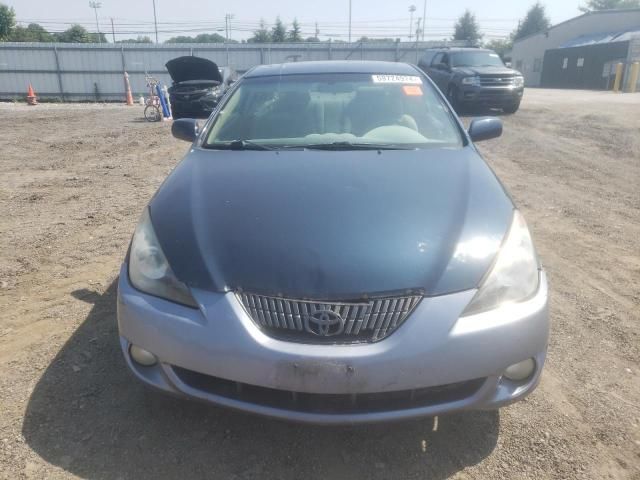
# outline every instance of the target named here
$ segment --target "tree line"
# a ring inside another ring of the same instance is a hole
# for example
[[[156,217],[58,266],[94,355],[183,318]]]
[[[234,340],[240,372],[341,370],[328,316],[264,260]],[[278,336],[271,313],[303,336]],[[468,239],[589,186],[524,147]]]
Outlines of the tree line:
[[[38,23],[31,23],[25,27],[16,24],[14,9],[0,2],[0,41],[25,42],[97,43],[109,41],[104,33],[91,33],[80,25],[73,25],[63,32],[50,33]],[[511,48],[513,41],[550,28],[550,22],[543,4],[536,2],[528,11],[509,38],[504,40],[491,40],[484,45],[502,55]],[[251,43],[310,42],[320,41],[316,36],[302,38],[300,25],[295,18],[289,28],[278,15],[273,26],[269,27],[264,20],[260,21],[259,27],[246,42]],[[455,24],[453,39],[465,41],[478,46],[482,41],[483,35],[474,13],[467,9]],[[636,8],[640,7],[640,0],[587,0],[585,4],[579,7],[583,12],[615,9]],[[168,39],[165,43],[220,43],[227,42],[238,43],[215,33],[205,33],[195,36],[179,36]],[[120,40],[115,43],[153,43],[149,36],[137,36],[139,37]],[[375,39],[375,41],[396,41],[397,39]],[[363,36],[358,41],[364,42],[371,40]]]

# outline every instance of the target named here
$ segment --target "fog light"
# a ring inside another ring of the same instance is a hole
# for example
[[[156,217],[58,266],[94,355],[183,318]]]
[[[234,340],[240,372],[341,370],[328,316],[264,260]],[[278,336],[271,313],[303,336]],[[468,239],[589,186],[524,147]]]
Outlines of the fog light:
[[[152,353],[140,347],[135,345],[130,345],[130,354],[133,360],[137,363],[143,366],[151,366],[156,364],[157,360],[156,356]]]
[[[528,378],[533,374],[535,367],[535,362],[533,358],[530,358],[515,364],[511,365],[505,369],[504,376],[509,379],[515,381],[522,381]]]

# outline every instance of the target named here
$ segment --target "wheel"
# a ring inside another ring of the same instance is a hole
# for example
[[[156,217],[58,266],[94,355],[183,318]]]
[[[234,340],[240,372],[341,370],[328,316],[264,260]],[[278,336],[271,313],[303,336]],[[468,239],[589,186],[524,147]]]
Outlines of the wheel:
[[[450,85],[447,91],[447,99],[452,107],[456,112],[458,114],[461,106],[459,100],[459,96],[457,87],[454,85]]]
[[[152,122],[157,122],[161,120],[162,119],[162,115],[160,111],[159,107],[158,107],[154,105],[147,105],[144,111],[144,115],[147,121]]]
[[[516,102],[516,103],[503,107],[503,109],[504,113],[509,114],[513,114],[517,112],[519,108],[520,104],[520,102]]]

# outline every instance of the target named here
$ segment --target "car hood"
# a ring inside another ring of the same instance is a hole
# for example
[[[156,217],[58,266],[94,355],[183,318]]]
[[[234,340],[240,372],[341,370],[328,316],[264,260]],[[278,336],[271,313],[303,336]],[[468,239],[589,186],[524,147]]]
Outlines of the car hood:
[[[210,80],[222,82],[222,77],[216,63],[204,58],[191,56],[182,56],[168,61],[165,65],[174,83],[192,80]]]
[[[510,76],[521,75],[518,71],[505,67],[491,66],[485,66],[481,67],[479,66],[477,67],[455,67],[455,71],[461,73],[465,75],[501,75]]]
[[[511,222],[513,205],[497,178],[472,146],[455,149],[359,151],[217,151],[194,148],[168,178],[151,201],[150,213],[158,239],[176,276],[191,287],[221,291],[238,290],[299,298],[327,299],[354,299],[383,293],[417,291],[429,296],[476,288],[492,261]]]

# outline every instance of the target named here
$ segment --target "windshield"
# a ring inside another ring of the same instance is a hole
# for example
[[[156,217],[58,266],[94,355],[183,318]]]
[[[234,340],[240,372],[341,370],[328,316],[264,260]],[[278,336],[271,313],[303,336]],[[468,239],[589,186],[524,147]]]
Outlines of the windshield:
[[[465,66],[477,67],[480,66],[491,66],[504,67],[504,64],[497,53],[482,51],[476,52],[458,52],[452,55],[452,66],[456,67]]]
[[[245,78],[223,106],[206,137],[204,148],[261,148],[266,149],[291,147],[348,149],[353,148],[427,148],[431,146],[462,146],[462,138],[454,118],[432,87],[417,76],[378,75],[349,73],[345,74],[311,74]]]

